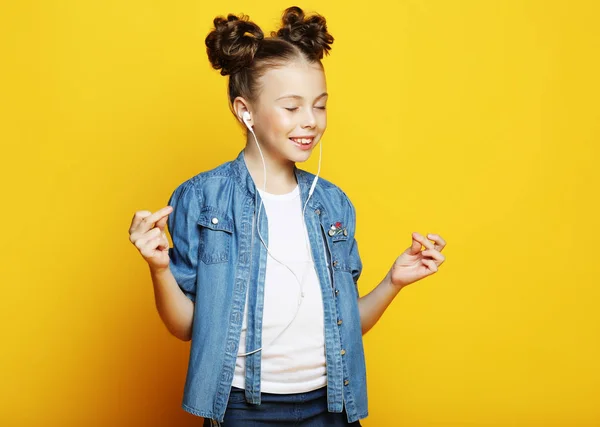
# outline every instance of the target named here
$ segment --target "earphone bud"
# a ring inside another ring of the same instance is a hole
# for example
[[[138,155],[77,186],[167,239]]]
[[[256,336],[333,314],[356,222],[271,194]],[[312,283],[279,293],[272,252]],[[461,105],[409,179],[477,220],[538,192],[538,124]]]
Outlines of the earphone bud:
[[[242,119],[245,124],[248,128],[250,130],[252,130],[251,126],[249,122],[251,118],[251,116],[249,112],[245,110],[242,116]]]

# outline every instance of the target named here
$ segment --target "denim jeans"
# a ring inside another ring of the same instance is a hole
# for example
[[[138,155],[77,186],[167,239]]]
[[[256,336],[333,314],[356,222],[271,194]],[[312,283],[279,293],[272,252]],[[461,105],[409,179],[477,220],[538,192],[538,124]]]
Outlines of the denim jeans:
[[[232,386],[223,422],[220,426],[227,427],[299,426],[304,427],[325,427],[348,426],[361,427],[360,421],[348,423],[345,409],[340,413],[332,413],[327,410],[327,388],[325,387],[309,392],[293,394],[281,394],[261,393],[261,405],[254,405],[246,402],[244,390]],[[210,419],[205,419],[203,427],[211,427]]]

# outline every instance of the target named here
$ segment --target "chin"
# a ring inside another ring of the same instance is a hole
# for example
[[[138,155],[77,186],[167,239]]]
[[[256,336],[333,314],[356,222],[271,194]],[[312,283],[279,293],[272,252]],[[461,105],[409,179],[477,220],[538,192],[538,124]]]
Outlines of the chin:
[[[296,160],[294,160],[295,162],[300,163],[307,162],[305,161],[309,160],[311,153],[308,153],[304,155],[299,155]]]
[[[305,162],[311,157],[313,149],[308,151],[302,152],[297,152],[291,153],[291,155],[287,157],[292,161],[296,163],[300,163]]]

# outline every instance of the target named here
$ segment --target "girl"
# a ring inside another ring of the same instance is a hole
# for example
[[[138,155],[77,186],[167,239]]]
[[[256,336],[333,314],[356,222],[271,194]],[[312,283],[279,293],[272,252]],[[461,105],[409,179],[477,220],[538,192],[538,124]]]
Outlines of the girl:
[[[445,259],[441,252],[446,243],[439,235],[412,233],[412,245],[397,258],[381,283],[367,295],[359,297],[357,282],[363,268],[355,236],[355,208],[345,193],[333,183],[296,167],[296,163],[306,161],[320,141],[327,124],[326,104],[328,97],[322,59],[334,42],[321,15],[306,16],[300,8],[294,6],[284,11],[281,28],[268,37],[245,16],[217,17],[206,39],[207,53],[213,67],[229,77],[229,102],[236,120],[247,129],[245,147],[235,159],[186,180],[173,191],[167,206],[153,213],[139,210],[132,219],[130,238],[150,267],[158,312],[170,332],[181,340],[192,340],[182,406],[188,412],[205,418],[204,425],[244,426],[283,425],[322,426],[360,425],[359,420],[367,416],[366,372],[362,336],[375,324],[401,288],[436,272]],[[168,225],[174,246],[170,249],[164,225]]]

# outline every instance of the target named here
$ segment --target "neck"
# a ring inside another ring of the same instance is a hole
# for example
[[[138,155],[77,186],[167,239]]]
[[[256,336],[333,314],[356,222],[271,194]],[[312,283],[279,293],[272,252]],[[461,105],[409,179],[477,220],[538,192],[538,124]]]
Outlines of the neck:
[[[296,177],[294,171],[295,163],[287,159],[283,159],[275,156],[271,153],[261,144],[262,155],[263,155],[267,171],[267,192],[273,194],[285,194],[290,192],[296,187],[297,183]],[[256,186],[262,190],[264,187],[264,171],[262,158],[251,133],[249,133],[246,145],[244,151],[244,160],[251,176]]]

